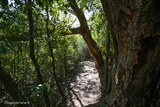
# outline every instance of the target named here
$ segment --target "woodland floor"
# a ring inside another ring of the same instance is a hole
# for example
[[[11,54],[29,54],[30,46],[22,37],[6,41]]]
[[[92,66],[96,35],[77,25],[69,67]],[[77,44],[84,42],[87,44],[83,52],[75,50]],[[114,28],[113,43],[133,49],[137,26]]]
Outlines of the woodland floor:
[[[74,70],[71,77],[73,77],[69,80],[68,84],[70,88],[69,92],[70,94],[70,100],[68,100],[68,107],[87,107],[91,106],[92,107],[91,105],[95,105],[100,97],[101,93],[100,92],[100,82],[98,73],[95,67],[95,66],[94,62],[90,61],[82,61],[82,62],[78,64],[76,68]]]

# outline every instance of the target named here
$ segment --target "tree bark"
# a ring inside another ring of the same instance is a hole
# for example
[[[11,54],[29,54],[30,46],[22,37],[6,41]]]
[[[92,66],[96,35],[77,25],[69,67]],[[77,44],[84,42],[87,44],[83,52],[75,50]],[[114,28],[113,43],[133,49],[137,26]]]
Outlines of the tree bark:
[[[130,1],[122,0],[119,1],[115,0],[110,0],[106,1],[104,0],[100,0],[103,2],[107,2],[108,5],[103,6],[110,11],[105,13],[111,18],[107,20],[111,27],[110,31],[113,32],[112,35],[117,35],[118,39],[118,61],[117,66],[118,67],[114,68],[111,92],[107,96],[107,101],[108,107],[149,107],[154,104],[152,104],[152,100],[155,99],[153,95],[158,92],[158,85],[160,81],[159,77],[160,75],[160,31],[160,0],[152,0],[154,1],[147,0],[143,1],[139,0],[134,0]],[[160,105],[155,105],[157,107]]]
[[[71,7],[75,13],[80,23],[80,29],[79,27],[80,33],[83,37],[85,41],[86,42],[89,49],[92,55],[92,57],[95,63],[97,69],[98,68],[99,68],[104,64],[102,56],[100,51],[96,43],[93,39],[91,35],[91,32],[88,26],[87,21],[84,15],[84,14],[78,6],[75,0],[69,0],[69,3]]]

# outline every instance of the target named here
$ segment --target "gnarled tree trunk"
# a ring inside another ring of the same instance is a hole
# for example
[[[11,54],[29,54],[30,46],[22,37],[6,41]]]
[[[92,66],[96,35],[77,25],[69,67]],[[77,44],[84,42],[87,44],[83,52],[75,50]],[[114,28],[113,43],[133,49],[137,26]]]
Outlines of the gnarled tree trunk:
[[[158,90],[160,81],[160,51],[160,0],[134,0],[130,1],[122,0],[119,1],[115,0],[100,0],[107,4],[102,6],[108,11],[104,13],[109,14],[108,21],[112,35],[117,36],[118,46],[118,62],[116,67],[111,74],[113,75],[111,91],[107,96],[107,101],[108,107],[150,107],[152,106],[157,107],[160,105],[154,105],[160,98],[159,94],[155,96],[159,99],[154,98],[155,93],[158,93],[159,89]]]

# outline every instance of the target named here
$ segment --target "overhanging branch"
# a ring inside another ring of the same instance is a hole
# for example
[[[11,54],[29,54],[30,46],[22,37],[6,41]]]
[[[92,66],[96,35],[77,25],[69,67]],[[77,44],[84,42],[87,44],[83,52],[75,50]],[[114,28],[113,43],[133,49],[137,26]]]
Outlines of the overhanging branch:
[[[61,32],[62,35],[70,35],[81,34],[80,27],[76,27],[78,28],[71,28],[69,32]]]
[[[70,30],[72,35],[73,34],[81,34],[80,29],[80,27],[76,28],[71,28]]]
[[[70,4],[70,5],[77,17],[79,21],[81,26],[85,27],[88,26],[87,23],[87,21],[84,14],[80,8],[78,6],[75,0],[68,0]]]

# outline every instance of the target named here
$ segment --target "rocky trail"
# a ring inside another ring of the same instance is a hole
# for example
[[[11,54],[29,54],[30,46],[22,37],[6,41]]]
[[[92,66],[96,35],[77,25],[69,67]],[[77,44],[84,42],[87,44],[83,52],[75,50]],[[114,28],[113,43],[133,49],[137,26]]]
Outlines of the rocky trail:
[[[95,67],[95,66],[94,62],[90,61],[84,61],[80,63],[79,63],[75,70],[73,71],[76,72],[72,74],[72,77],[74,78],[71,78],[69,84],[68,82],[70,89],[69,91],[70,95],[70,100],[68,102],[68,107],[88,107],[89,105],[93,105],[97,103],[99,98],[100,98],[101,93],[100,92],[100,82],[98,73]]]

